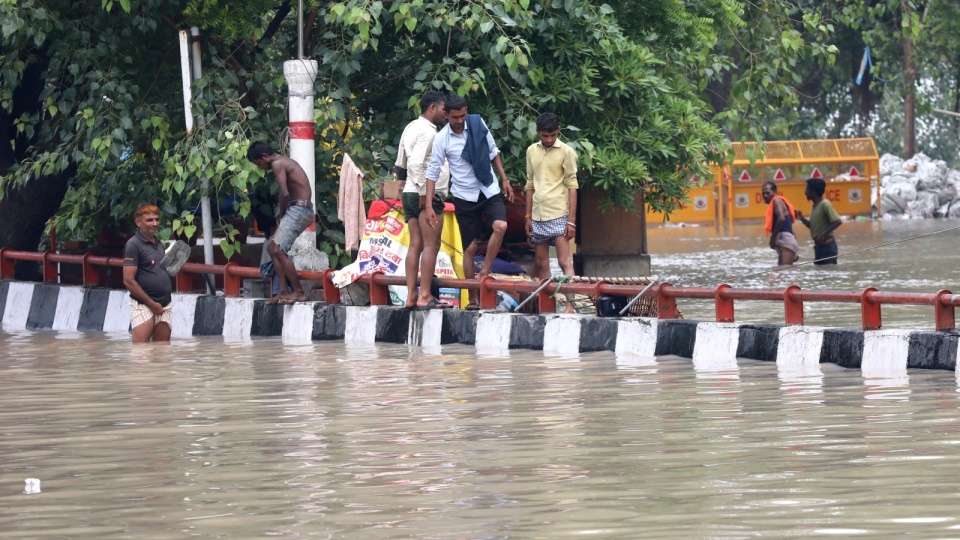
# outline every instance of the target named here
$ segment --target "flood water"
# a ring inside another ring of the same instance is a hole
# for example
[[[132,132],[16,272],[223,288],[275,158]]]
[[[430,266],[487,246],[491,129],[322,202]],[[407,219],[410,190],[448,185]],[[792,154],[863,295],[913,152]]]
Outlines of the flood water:
[[[128,333],[0,332],[0,538],[179,538],[187,537],[436,538],[736,538],[833,536],[959,538],[960,421],[957,380],[950,372],[911,370],[906,377],[864,379],[862,372],[825,364],[809,373],[778,371],[776,364],[741,360],[736,370],[716,371],[677,357],[639,358],[603,353],[557,356],[527,350],[485,351],[457,344],[439,349],[332,342],[293,346],[275,338],[225,342],[222,338],[190,338],[167,345],[130,346]],[[729,237],[705,228],[657,229],[649,234],[654,273],[678,286],[785,287],[794,283],[806,289],[913,291],[960,290],[957,232],[933,233],[960,225],[958,220],[845,223],[839,231],[841,265],[771,271],[774,257],[759,225],[737,227]],[[829,326],[859,326],[858,304],[806,304],[807,323]],[[932,307],[884,307],[884,327],[933,328]],[[738,321],[782,323],[782,306],[775,302],[737,302]],[[686,318],[712,320],[712,303],[680,300]],[[23,493],[27,478],[40,479],[41,493]],[[805,230],[800,230],[804,262],[813,258]]]
[[[845,222],[836,232],[839,249],[839,264],[835,266],[817,266],[810,264],[814,257],[809,231],[801,225],[794,229],[801,247],[801,258],[797,266],[775,271],[776,255],[770,248],[761,224],[735,226],[730,234],[719,234],[711,227],[658,228],[649,229],[648,240],[653,274],[679,287],[712,287],[725,282],[733,287],[782,289],[795,284],[804,289],[859,291],[871,286],[885,292],[912,292],[933,293],[945,289],[960,294],[960,229],[960,219],[926,219],[885,221]],[[810,325],[856,327],[861,325],[859,303],[807,303],[805,307],[805,323]],[[934,329],[934,312],[931,306],[882,306],[883,328]],[[735,306],[736,321],[759,323],[784,323],[784,313],[781,301],[737,301]],[[678,299],[678,305],[687,319],[713,321],[715,315],[712,301]]]
[[[952,372],[912,370],[906,378],[864,379],[859,371],[824,365],[814,374],[780,373],[775,364],[747,361],[728,371],[703,370],[685,359],[618,357],[609,352],[554,357],[538,351],[479,351],[467,346],[444,346],[442,350],[330,342],[291,347],[274,338],[228,343],[218,338],[194,338],[163,345],[131,346],[125,333],[0,332],[3,370],[0,394],[0,536],[11,538],[243,538],[266,537],[357,538],[724,538],[840,536],[942,538],[959,536],[960,421],[957,383]],[[26,477],[41,480],[41,493],[22,494]]]

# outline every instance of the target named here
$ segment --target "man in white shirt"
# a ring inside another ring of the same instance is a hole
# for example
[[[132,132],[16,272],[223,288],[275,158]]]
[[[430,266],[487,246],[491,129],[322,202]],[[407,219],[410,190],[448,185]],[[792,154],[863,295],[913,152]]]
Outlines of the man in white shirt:
[[[513,191],[503,168],[498,149],[485,123],[479,115],[468,115],[466,100],[459,96],[446,97],[444,108],[448,123],[435,138],[429,166],[426,173],[427,183],[426,195],[429,200],[433,195],[441,168],[445,160],[449,165],[451,177],[450,186],[463,245],[467,246],[464,251],[464,274],[466,279],[481,279],[487,275],[500,248],[507,227],[504,197],[510,202],[514,201]],[[477,241],[483,232],[483,217],[491,220],[493,232],[488,241],[483,265],[479,273],[475,272],[474,263],[477,250]],[[437,218],[432,208],[424,208],[421,221],[435,222]],[[471,291],[468,309],[480,309],[475,300],[476,293]],[[493,176],[494,167],[502,182],[502,193]]]
[[[440,242],[442,219],[423,220],[423,209],[429,207],[434,215],[443,213],[444,205],[441,195],[446,196],[447,185],[437,186],[427,203],[425,174],[438,127],[444,119],[443,105],[445,97],[440,91],[429,91],[420,99],[421,115],[405,127],[399,144],[396,165],[400,177],[405,169],[406,181],[401,197],[404,215],[410,234],[410,242],[405,263],[407,290],[406,308],[413,309],[449,308],[453,306],[432,296],[431,288]],[[421,274],[419,294],[417,288],[418,265]]]

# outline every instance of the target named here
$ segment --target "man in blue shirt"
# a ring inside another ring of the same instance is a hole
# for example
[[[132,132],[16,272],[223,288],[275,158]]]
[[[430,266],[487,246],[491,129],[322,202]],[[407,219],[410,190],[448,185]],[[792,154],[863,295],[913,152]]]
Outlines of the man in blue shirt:
[[[498,149],[485,123],[479,115],[473,114],[468,115],[466,99],[459,96],[450,96],[445,100],[444,109],[448,123],[438,134],[434,140],[430,163],[426,175],[426,200],[432,200],[443,161],[448,162],[451,176],[450,187],[463,245],[467,246],[464,251],[464,276],[468,279],[481,279],[487,275],[500,248],[507,226],[504,199],[512,203],[514,198],[512,188],[503,168]],[[474,262],[477,251],[477,242],[483,232],[483,220],[485,216],[491,222],[493,231],[487,243],[486,255],[481,270],[476,272]],[[430,223],[436,224],[437,216],[433,209],[428,205],[422,212],[422,218]],[[475,292],[471,291],[468,309],[479,309],[475,300]],[[494,178],[494,167],[502,182],[502,192]]]

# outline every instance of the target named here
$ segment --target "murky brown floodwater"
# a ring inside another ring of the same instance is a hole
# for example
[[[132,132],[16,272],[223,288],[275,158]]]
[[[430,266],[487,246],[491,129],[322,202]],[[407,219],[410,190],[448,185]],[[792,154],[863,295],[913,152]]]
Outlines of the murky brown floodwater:
[[[786,270],[772,271],[776,263],[775,253],[769,249],[762,225],[736,226],[730,236],[718,234],[710,227],[656,228],[649,231],[649,246],[652,262],[652,273],[677,286],[713,287],[723,282],[736,287],[783,289],[794,284],[806,289],[861,291],[868,287],[890,292],[915,292],[934,293],[944,288],[960,294],[960,230],[934,234],[938,231],[960,227],[959,219],[928,219],[868,222],[845,222],[837,231],[841,263],[834,267],[812,265],[813,249],[808,230],[802,225],[796,230],[801,249],[801,265]],[[813,325],[860,327],[860,304],[821,303],[805,303],[805,323]],[[928,306],[883,306],[883,328],[908,328],[932,330],[934,326],[933,308]],[[737,301],[735,307],[737,321],[759,323],[784,323],[783,303],[764,301]],[[713,321],[715,313],[712,301],[678,300],[678,305],[688,319]],[[927,236],[878,248],[873,247],[918,237]]]
[[[477,352],[470,346],[444,346],[442,353],[404,346],[370,346],[325,342],[293,347],[271,338],[230,344],[216,338],[193,338],[168,345],[132,347],[126,335],[62,334],[47,332],[0,333],[3,373],[0,390],[0,536],[11,538],[251,538],[258,537],[375,538],[722,538],[846,536],[940,538],[960,536],[957,480],[960,476],[960,405],[954,373],[911,370],[908,379],[864,380],[859,372],[823,364],[824,375],[798,376],[778,372],[776,364],[742,361],[737,371],[698,371],[688,359],[643,360],[598,353],[562,358],[535,351]],[[22,494],[25,478],[40,478],[42,493]]]

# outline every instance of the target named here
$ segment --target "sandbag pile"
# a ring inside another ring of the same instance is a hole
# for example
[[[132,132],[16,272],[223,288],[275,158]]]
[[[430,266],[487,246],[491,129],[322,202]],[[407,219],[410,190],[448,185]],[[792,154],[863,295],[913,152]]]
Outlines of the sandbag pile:
[[[960,186],[960,171],[949,169],[943,160],[934,160],[924,154],[920,153],[908,160],[889,154],[884,154],[880,159],[881,191],[881,210],[883,219],[898,219],[941,217],[960,217],[960,196],[957,191]]]

